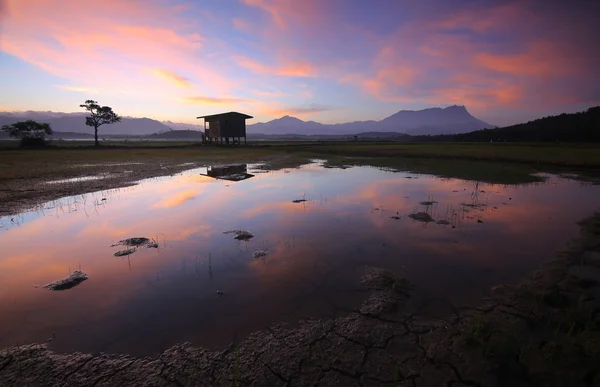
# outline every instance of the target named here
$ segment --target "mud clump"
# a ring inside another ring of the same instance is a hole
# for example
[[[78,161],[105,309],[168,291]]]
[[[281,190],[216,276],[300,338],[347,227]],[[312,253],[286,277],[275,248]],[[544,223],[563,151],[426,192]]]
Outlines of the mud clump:
[[[259,258],[264,257],[268,255],[268,252],[266,250],[260,249],[262,250],[258,250],[254,252],[253,253],[253,258]]]
[[[74,271],[66,277],[52,282],[43,286],[44,288],[55,291],[62,290],[66,290],[74,287],[84,281],[88,279],[87,274],[81,271],[77,270]]]
[[[128,249],[120,250],[114,253],[114,256],[117,257],[127,256],[132,254],[138,250],[135,248],[130,248]]]
[[[418,213],[409,214],[408,217],[417,221],[428,223],[429,222],[433,222],[435,221],[428,213],[424,212],[416,212]]]
[[[391,290],[397,293],[408,293],[411,287],[410,281],[398,274],[386,269],[371,267],[367,267],[363,276],[361,279],[361,283],[373,290]]]
[[[119,241],[117,245],[129,246],[136,247],[144,245],[147,245],[151,243],[150,239],[145,237],[133,237],[135,238],[130,238],[123,240]]]
[[[235,234],[235,235],[234,239],[239,240],[247,241],[253,238],[254,236],[255,235],[251,232],[246,230],[229,230],[222,233],[225,234]]]

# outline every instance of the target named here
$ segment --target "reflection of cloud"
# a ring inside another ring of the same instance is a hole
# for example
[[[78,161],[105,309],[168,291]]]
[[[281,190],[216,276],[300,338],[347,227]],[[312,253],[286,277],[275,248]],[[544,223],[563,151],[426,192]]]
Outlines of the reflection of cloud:
[[[277,212],[279,216],[284,217],[290,213],[295,212],[305,212],[305,207],[300,203],[294,203],[290,202],[285,202],[267,203],[261,204],[245,210],[242,213],[242,217],[251,218],[260,215],[268,214],[273,212]]]
[[[100,325],[115,315],[139,318],[136,308],[125,310],[125,305],[142,304],[151,311],[158,306],[147,300],[156,294],[171,300],[174,294],[185,300],[205,293],[213,300],[215,286],[227,286],[247,299],[248,311],[238,311],[242,319],[256,312],[255,305],[270,297],[290,306],[294,296],[313,302],[306,293],[314,290],[319,297],[325,287],[354,286],[358,271],[369,263],[407,268],[428,291],[435,292],[438,279],[449,287],[471,289],[474,285],[456,278],[476,278],[485,286],[495,274],[513,275],[518,265],[533,265],[546,258],[569,237],[576,235],[577,227],[574,222],[595,206],[598,190],[573,183],[519,187],[486,184],[480,199],[488,203],[483,212],[473,210],[465,215],[482,216],[485,223],[479,225],[475,219],[466,220],[455,229],[435,224],[424,225],[406,218],[406,212],[424,208],[418,203],[431,195],[439,203],[431,208],[434,218],[442,219],[447,206],[467,202],[474,183],[421,175],[418,179],[404,179],[404,175],[364,168],[333,171],[311,166],[288,174],[278,172],[257,176],[256,180],[228,185],[217,183],[192,171],[169,178],[146,181],[139,186],[100,195],[108,199],[105,204],[93,208],[87,195],[87,215],[81,207],[67,205],[37,218],[28,213],[24,224],[0,232],[0,315],[15,315],[35,312],[41,317],[57,315],[52,324],[67,326],[90,319]],[[63,277],[80,264],[91,278],[67,295],[74,302],[64,302],[65,297],[29,287]],[[135,235],[160,239],[160,249],[142,249],[127,259],[115,258],[109,244]],[[236,241],[221,232],[229,228],[244,228],[256,233],[249,243]],[[252,251],[264,248],[270,252],[264,260],[251,258]],[[305,190],[310,201],[305,205],[290,201]],[[210,252],[216,282],[209,283],[207,261]],[[195,313],[203,313],[213,304],[199,304]],[[0,319],[0,333],[10,322]],[[91,306],[86,310],[80,316],[82,302]],[[402,219],[389,219],[398,210]],[[213,308],[215,315],[222,316],[224,312]],[[327,200],[315,199],[322,193]]]
[[[179,192],[166,199],[162,200],[154,205],[155,208],[170,208],[179,206],[193,199],[200,194],[200,191],[191,189],[192,190],[187,190]]]

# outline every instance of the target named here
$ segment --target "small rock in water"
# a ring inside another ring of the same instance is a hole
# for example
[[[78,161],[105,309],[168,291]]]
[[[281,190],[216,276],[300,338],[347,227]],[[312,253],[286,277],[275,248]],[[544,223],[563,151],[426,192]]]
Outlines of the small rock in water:
[[[297,199],[292,201],[293,203],[297,203],[306,202],[306,199]]]
[[[244,230],[229,230],[222,233],[225,234],[236,234],[235,238],[234,239],[247,241],[254,237],[254,235],[252,232]]]
[[[69,289],[88,279],[87,274],[81,271],[77,270],[74,271],[66,277],[62,279],[54,281],[48,284],[43,286],[45,288],[51,290],[64,290]]]
[[[420,203],[420,204],[426,206],[430,206],[437,203],[436,201],[423,201],[421,202]]]
[[[477,223],[483,223],[483,222],[480,218],[479,220],[478,218]]]
[[[402,218],[399,216],[392,216],[389,218],[396,220],[398,220]]]
[[[223,295],[224,293],[222,291],[218,290],[215,292],[219,295]]]
[[[430,215],[424,212],[420,212],[416,213],[407,215],[412,219],[422,222],[433,222],[434,220]]]
[[[136,251],[136,248],[128,248],[130,249],[121,250],[114,253],[114,256],[118,257],[131,255],[132,254]]]
[[[451,223],[447,220],[440,220],[436,222],[436,224],[443,225],[448,225]]]
[[[254,252],[253,253],[253,258],[258,258],[263,257],[268,255],[268,252],[266,250],[260,249],[262,250],[258,250]]]

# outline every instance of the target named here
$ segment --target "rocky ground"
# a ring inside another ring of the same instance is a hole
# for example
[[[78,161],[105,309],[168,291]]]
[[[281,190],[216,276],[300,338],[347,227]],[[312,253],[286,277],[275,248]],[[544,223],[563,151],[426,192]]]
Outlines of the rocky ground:
[[[184,344],[173,347],[156,357],[142,359],[118,355],[60,354],[52,352],[45,345],[27,345],[0,351],[0,385],[7,386],[319,386],[333,385],[354,386],[600,386],[600,213],[581,223],[581,236],[568,250],[517,286],[501,286],[494,288],[490,297],[473,307],[454,307],[440,300],[440,305],[450,311],[444,319],[434,319],[420,313],[404,314],[399,307],[410,294],[407,280],[384,272],[367,272],[365,283],[372,288],[372,296],[357,310],[349,311],[347,316],[335,319],[305,321],[294,328],[278,325],[254,334],[241,343],[216,352]]]

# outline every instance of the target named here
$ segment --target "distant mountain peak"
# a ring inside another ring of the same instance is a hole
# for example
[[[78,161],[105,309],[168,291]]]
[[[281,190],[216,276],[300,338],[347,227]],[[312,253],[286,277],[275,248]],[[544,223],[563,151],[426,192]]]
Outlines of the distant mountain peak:
[[[296,122],[304,122],[304,121],[298,118],[292,116],[286,115],[280,118],[275,120],[275,121],[279,121]]]

